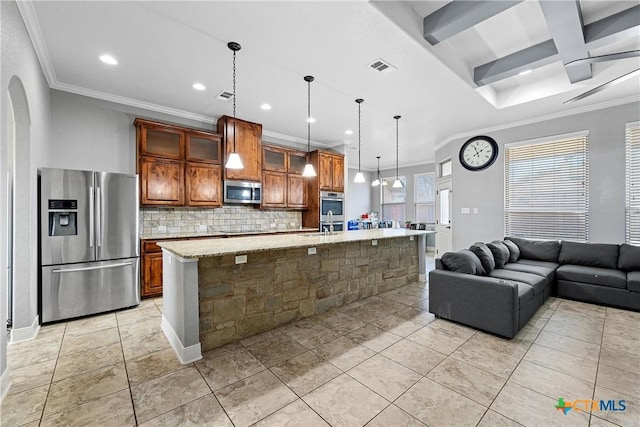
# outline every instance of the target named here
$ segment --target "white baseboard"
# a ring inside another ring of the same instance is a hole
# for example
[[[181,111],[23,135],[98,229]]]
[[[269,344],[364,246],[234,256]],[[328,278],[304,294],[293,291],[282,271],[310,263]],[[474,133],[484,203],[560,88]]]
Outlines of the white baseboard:
[[[199,343],[185,348],[169,322],[163,314],[161,326],[172,347],[182,364],[189,364],[201,359],[202,359],[201,344]]]
[[[40,328],[39,321],[39,316],[36,316],[30,326],[22,328],[14,328],[11,330],[11,334],[9,342],[14,343],[30,340],[36,337],[38,333]]]
[[[421,281],[426,281],[427,279],[427,275],[425,274],[419,274],[419,276],[418,280]]]
[[[0,377],[0,404],[4,398],[7,394],[9,390],[11,384],[9,372],[9,368],[7,367],[6,366],[4,371]]]

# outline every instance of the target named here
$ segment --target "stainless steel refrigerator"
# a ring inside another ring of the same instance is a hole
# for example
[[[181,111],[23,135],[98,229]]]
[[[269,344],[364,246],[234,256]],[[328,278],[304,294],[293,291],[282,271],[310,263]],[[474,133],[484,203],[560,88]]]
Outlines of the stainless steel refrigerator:
[[[133,175],[61,169],[42,168],[39,177],[40,209],[39,221],[40,237],[40,290],[39,299],[41,322],[46,323],[138,305],[140,301],[138,217],[139,205],[138,176]]]

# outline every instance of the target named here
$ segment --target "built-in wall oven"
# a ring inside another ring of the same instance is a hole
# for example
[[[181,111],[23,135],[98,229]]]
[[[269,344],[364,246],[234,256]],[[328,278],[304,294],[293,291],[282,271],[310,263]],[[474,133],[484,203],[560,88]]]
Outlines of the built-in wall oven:
[[[344,229],[345,214],[344,201],[344,193],[336,192],[328,192],[324,191],[320,193],[320,230],[323,230],[323,226],[329,228],[329,224],[333,223],[333,231],[343,231]]]

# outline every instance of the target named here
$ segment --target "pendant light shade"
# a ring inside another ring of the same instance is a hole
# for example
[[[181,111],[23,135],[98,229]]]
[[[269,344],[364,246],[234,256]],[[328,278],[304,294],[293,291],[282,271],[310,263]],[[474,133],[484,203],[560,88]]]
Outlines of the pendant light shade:
[[[402,188],[403,186],[402,182],[399,179],[399,175],[398,171],[399,171],[398,165],[399,149],[399,119],[402,117],[398,115],[393,117],[396,121],[396,178],[392,184],[392,188]]]
[[[314,82],[314,77],[309,75],[304,77],[304,79],[307,83],[308,87],[308,99],[307,122],[308,133],[307,137],[308,147],[306,161],[302,176],[305,177],[316,177],[316,172],[313,166],[310,161],[310,128],[311,124],[310,101],[310,85],[313,80]]]
[[[233,51],[233,151],[229,156],[225,165],[225,168],[232,169],[243,169],[243,164],[241,159],[239,155],[236,151],[236,54],[241,48],[240,44],[236,42],[229,42],[227,46],[231,50]]]
[[[377,166],[377,176],[375,180],[373,181],[371,185],[375,187],[380,185],[381,184],[380,175],[380,170],[379,166],[380,160],[380,156],[376,156],[378,165]]]
[[[365,183],[365,179],[363,174],[361,171],[361,105],[364,100],[359,98],[354,101],[358,104],[358,171],[354,179],[354,183]]]

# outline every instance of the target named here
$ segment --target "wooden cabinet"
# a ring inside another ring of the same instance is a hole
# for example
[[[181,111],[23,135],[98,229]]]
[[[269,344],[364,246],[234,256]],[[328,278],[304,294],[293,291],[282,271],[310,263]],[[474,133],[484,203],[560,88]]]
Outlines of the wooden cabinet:
[[[261,181],[262,177],[262,162],[263,158],[262,145],[262,125],[238,119],[235,119],[235,150],[239,155],[243,163],[244,169],[225,169],[224,174],[224,179],[235,180]],[[234,151],[234,121],[233,117],[223,116],[218,119],[217,126],[218,133],[222,134],[226,162],[228,155]]]
[[[306,160],[306,153],[281,147],[267,145],[263,145],[263,172],[262,187],[263,195],[262,208],[274,208],[307,209],[307,179],[301,176]]]
[[[215,133],[139,119],[134,121],[137,130],[138,154],[138,171],[141,183],[140,202],[142,206],[199,206],[218,207],[222,205],[222,177],[220,164],[222,155],[222,136]]]
[[[191,206],[222,206],[222,201],[221,186],[218,184],[221,180],[221,166],[194,162],[187,162],[185,173],[186,185],[186,205]]]
[[[341,155],[324,152],[319,152],[319,173],[318,171],[319,189],[322,191],[327,191],[344,192],[344,157]]]
[[[150,157],[142,157],[139,162],[138,171],[140,175],[141,201],[141,205],[151,205],[180,206],[184,205],[184,169],[183,162],[174,160]]]
[[[157,241],[146,240],[142,242],[141,246],[143,249],[141,259],[142,257],[142,268],[141,293],[142,297],[153,297],[162,295],[163,272],[162,255],[161,248],[157,245]]]

